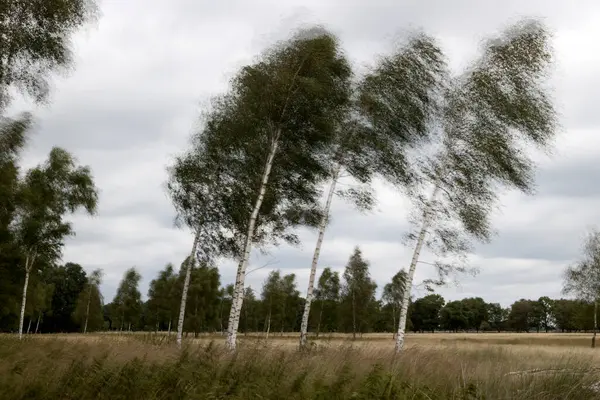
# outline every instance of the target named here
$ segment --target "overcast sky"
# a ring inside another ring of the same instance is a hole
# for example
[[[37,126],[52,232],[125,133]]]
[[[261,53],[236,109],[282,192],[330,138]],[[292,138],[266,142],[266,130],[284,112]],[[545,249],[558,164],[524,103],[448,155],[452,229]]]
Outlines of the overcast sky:
[[[491,244],[479,247],[472,261],[482,271],[475,277],[465,277],[459,286],[439,289],[446,299],[478,296],[507,305],[519,298],[560,297],[561,272],[577,256],[584,233],[600,221],[600,139],[596,138],[600,123],[598,107],[600,96],[600,53],[595,49],[600,32],[600,3],[580,0],[576,7],[568,1],[464,0],[368,0],[230,0],[208,1],[186,0],[102,0],[100,22],[77,35],[74,45],[76,57],[75,70],[68,77],[55,79],[51,105],[34,109],[39,124],[23,164],[31,166],[42,161],[52,146],[63,146],[91,167],[101,192],[98,217],[74,216],[75,237],[68,240],[63,260],[79,263],[88,271],[101,267],[106,274],[102,289],[107,302],[111,301],[124,270],[135,265],[143,276],[141,291],[145,297],[149,282],[168,261],[178,266],[191,249],[192,233],[172,227],[174,212],[164,189],[165,169],[175,154],[183,150],[204,102],[212,95],[226,90],[229,77],[276,39],[285,38],[293,27],[303,23],[321,23],[339,35],[348,55],[357,67],[370,62],[376,54],[387,50],[396,33],[420,27],[439,39],[457,71],[475,56],[481,39],[523,16],[542,17],[553,31],[557,62],[552,81],[563,128],[552,158],[541,158],[536,197],[508,194],[502,198],[502,209],[493,220],[498,234]],[[363,216],[339,199],[334,200],[332,222],[326,234],[320,264],[342,271],[354,246],[359,245],[371,264],[371,274],[381,287],[409,261],[411,250],[399,244],[407,229],[406,204],[392,189],[377,183],[379,205],[375,211]],[[279,247],[266,256],[252,255],[250,270],[270,262],[270,266],[249,274],[247,282],[258,290],[271,268],[297,274],[300,292],[305,293],[316,233],[302,232],[303,245],[298,248]],[[229,262],[220,265],[223,284],[234,282],[235,266]],[[431,266],[420,264],[415,281],[432,276]],[[12,111],[33,108],[17,100]]]

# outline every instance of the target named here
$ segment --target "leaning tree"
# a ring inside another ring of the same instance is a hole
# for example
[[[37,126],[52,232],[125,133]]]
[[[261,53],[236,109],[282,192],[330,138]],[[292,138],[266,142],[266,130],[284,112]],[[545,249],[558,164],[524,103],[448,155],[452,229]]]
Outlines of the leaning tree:
[[[330,170],[330,182],[318,231],[317,243],[313,255],[301,328],[300,347],[305,348],[307,339],[308,323],[318,262],[333,199],[339,179],[347,176],[359,183],[358,190],[354,187],[341,191],[337,190],[338,195],[350,200],[361,210],[369,210],[374,202],[370,184],[374,176],[378,176],[399,186],[407,187],[414,177],[408,158],[408,151],[428,141],[430,133],[430,123],[438,107],[433,94],[440,89],[446,74],[445,64],[442,53],[432,38],[420,33],[411,35],[405,44],[399,47],[393,56],[386,58],[355,85],[351,102],[345,111],[346,115],[335,131],[334,139],[324,156],[331,160]]]
[[[545,81],[552,56],[549,46],[549,33],[543,25],[535,21],[527,20],[512,26],[496,38],[487,41],[480,57],[465,73],[451,80],[439,95],[444,102],[439,121],[432,126],[436,134],[430,150],[416,161],[421,179],[413,197],[420,211],[417,230],[409,235],[415,246],[406,281],[396,343],[396,352],[403,348],[409,298],[417,264],[423,248],[427,247],[439,257],[435,265],[442,281],[450,272],[468,270],[467,255],[472,249],[473,241],[489,241],[492,231],[490,219],[500,188],[515,189],[525,193],[532,193],[535,167],[528,153],[531,148],[548,149],[557,131],[557,120]]]

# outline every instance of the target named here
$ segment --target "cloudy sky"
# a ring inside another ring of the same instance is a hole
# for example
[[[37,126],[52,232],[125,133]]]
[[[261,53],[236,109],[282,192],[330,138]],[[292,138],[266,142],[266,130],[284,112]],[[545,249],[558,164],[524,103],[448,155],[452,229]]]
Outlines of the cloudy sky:
[[[479,247],[472,261],[481,271],[478,276],[462,278],[460,285],[439,290],[448,299],[477,296],[506,305],[521,297],[560,296],[562,269],[579,254],[580,242],[587,229],[600,221],[600,139],[594,138],[600,127],[600,112],[596,109],[600,95],[600,54],[594,48],[600,33],[600,3],[582,0],[575,7],[566,1],[430,0],[231,0],[209,1],[181,0],[102,0],[100,21],[75,37],[76,70],[67,77],[55,79],[51,105],[38,108],[16,101],[13,111],[34,108],[39,124],[24,161],[28,167],[42,161],[52,146],[61,146],[73,152],[83,164],[90,164],[101,192],[99,214],[93,218],[76,215],[73,219],[77,235],[68,241],[63,260],[80,263],[88,271],[101,267],[107,274],[102,288],[107,301],[111,301],[124,270],[135,265],[143,276],[141,289],[145,296],[149,282],[168,261],[178,265],[191,249],[191,232],[173,228],[173,209],[164,189],[165,169],[175,154],[184,149],[203,104],[212,95],[226,90],[228,77],[276,39],[285,38],[293,27],[303,23],[322,23],[339,35],[348,54],[357,67],[370,62],[376,54],[386,50],[397,33],[419,27],[438,37],[457,71],[473,58],[481,39],[523,16],[542,17],[553,31],[557,61],[552,82],[563,129],[552,158],[541,158],[536,197],[508,194],[502,198],[502,210],[494,218],[498,235],[491,244]],[[390,188],[377,183],[378,209],[364,216],[339,200],[334,201],[332,223],[327,231],[320,264],[342,270],[354,246],[359,245],[371,264],[371,274],[381,287],[410,259],[410,251],[399,243],[407,229],[405,201]],[[278,268],[287,273],[297,273],[300,291],[305,291],[316,233],[302,232],[303,245],[298,248],[281,247],[264,256],[253,255],[250,269],[270,264],[248,276],[247,282],[258,290],[270,269]],[[235,271],[233,263],[221,264],[222,283],[232,283]],[[432,275],[431,267],[421,263],[417,272],[417,282]]]

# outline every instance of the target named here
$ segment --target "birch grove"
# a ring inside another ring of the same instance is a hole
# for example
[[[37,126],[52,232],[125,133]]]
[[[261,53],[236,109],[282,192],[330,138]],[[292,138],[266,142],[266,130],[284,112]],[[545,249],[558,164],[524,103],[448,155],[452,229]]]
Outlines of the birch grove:
[[[170,170],[169,190],[181,221],[194,231],[204,233],[195,239],[200,252],[210,259],[232,259],[238,264],[227,327],[227,347],[235,351],[244,298],[246,273],[253,250],[281,242],[300,243],[293,229],[299,226],[317,227],[317,237],[300,327],[300,348],[306,348],[315,277],[335,194],[350,198],[361,208],[369,209],[374,202],[369,186],[375,176],[396,186],[412,200],[417,208],[416,231],[407,235],[415,247],[396,309],[399,313],[396,340],[396,351],[403,348],[411,290],[423,248],[438,258],[434,265],[440,277],[427,283],[442,284],[450,274],[469,270],[467,259],[473,240],[488,241],[491,235],[490,215],[500,188],[515,188],[526,193],[532,192],[534,167],[526,146],[548,149],[556,130],[556,116],[543,81],[552,59],[545,27],[534,21],[522,21],[485,44],[479,59],[463,74],[452,78],[443,53],[434,39],[422,33],[412,34],[405,43],[383,58],[352,86],[350,69],[335,38],[320,28],[305,30],[265,51],[258,60],[236,74],[227,93],[216,97],[203,116],[202,128],[192,135],[191,147]],[[337,191],[339,180],[346,175],[363,186],[358,190]],[[329,184],[323,206],[318,206],[321,185]]]

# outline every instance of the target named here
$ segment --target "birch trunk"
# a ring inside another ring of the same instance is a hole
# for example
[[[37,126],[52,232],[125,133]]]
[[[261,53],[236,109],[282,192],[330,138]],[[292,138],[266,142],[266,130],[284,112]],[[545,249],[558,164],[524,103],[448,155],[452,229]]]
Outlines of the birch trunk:
[[[35,258],[35,254],[30,257],[29,254],[26,258],[25,267],[25,280],[23,288],[22,300],[20,317],[19,328],[19,339],[22,339],[23,333],[23,329],[25,310],[26,304],[27,294],[30,272]]]
[[[86,316],[85,320],[83,333],[85,334],[87,331],[88,322],[89,316],[89,312],[91,300],[92,291],[92,287],[90,284],[90,287],[88,295],[88,299],[86,309]]]
[[[37,319],[36,326],[34,334],[37,334],[39,327],[40,320],[41,316],[41,313],[38,313],[38,317]]]
[[[171,334],[171,325],[172,321],[170,318],[168,326],[168,336],[172,335]]]
[[[595,301],[594,302],[594,328],[593,332],[592,343],[591,347],[594,348],[596,347],[597,324],[597,322],[598,302],[597,300]]]
[[[400,313],[398,329],[396,339],[395,351],[398,353],[402,350],[404,343],[406,323],[407,319],[408,305],[410,299],[412,286],[417,263],[422,249],[427,231],[433,215],[433,206],[440,189],[438,185],[436,185],[424,212],[423,217],[422,226],[418,236],[417,241],[405,283]]]
[[[237,337],[237,331],[239,324],[240,314],[243,301],[245,274],[249,259],[252,247],[252,241],[255,231],[256,222],[265,194],[275,156],[277,152],[279,141],[280,131],[278,130],[272,142],[270,151],[265,166],[261,182],[260,190],[250,217],[243,255],[237,272],[234,296],[230,313],[230,323],[228,326],[228,335],[226,343],[227,347],[232,351],[236,351]]]
[[[200,239],[199,232],[197,232],[194,240],[193,245],[187,265],[186,272],[182,294],[179,317],[178,321],[177,338],[176,338],[178,347],[181,347],[182,341],[183,326],[184,322],[185,310],[187,299],[187,295],[189,287],[191,276],[191,271],[194,264],[195,260],[196,249],[198,245]]]
[[[30,317],[28,324],[27,332],[25,333],[29,334],[30,332],[31,325],[32,321],[32,320]]]
[[[332,178],[332,180],[324,209],[324,213],[320,223],[318,237],[313,256],[309,280],[305,305],[301,324],[300,347],[302,349],[306,348],[308,325],[311,304],[313,300],[314,284],[318,262],[323,241],[326,227],[328,223],[330,210],[332,201],[340,171],[342,165],[338,164]]]

